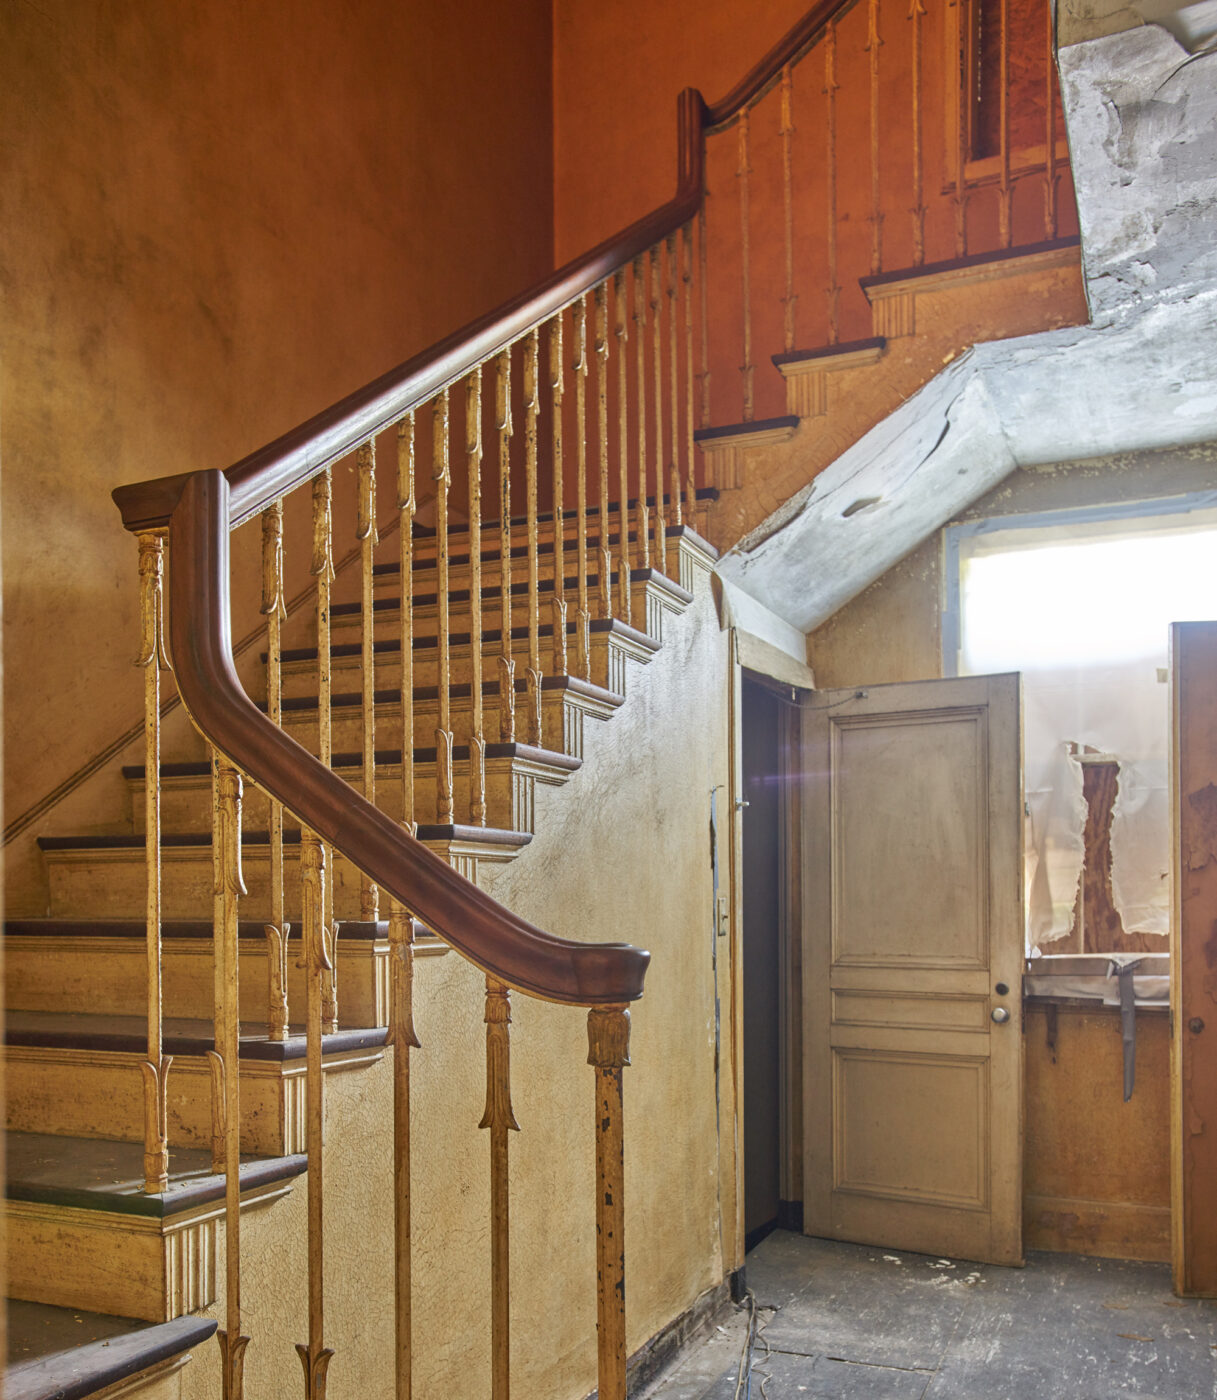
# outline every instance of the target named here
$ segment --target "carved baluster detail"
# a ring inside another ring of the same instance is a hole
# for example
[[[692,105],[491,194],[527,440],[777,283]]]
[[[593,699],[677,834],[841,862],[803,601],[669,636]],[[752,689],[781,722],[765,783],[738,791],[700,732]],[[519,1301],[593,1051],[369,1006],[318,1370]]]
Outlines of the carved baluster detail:
[[[601,617],[612,619],[613,614],[612,574],[612,553],[610,535],[610,485],[608,429],[608,400],[609,352],[607,300],[609,287],[606,282],[596,287],[594,297],[594,347],[597,364],[597,412],[599,459],[599,561],[599,608]]]
[[[678,236],[673,232],[666,241],[667,273],[666,293],[668,301],[669,381],[670,416],[669,491],[673,524],[678,527],[684,523],[680,466],[680,416],[678,348],[678,303],[679,281],[677,243]]]
[[[593,1006],[588,1015],[589,1062],[595,1069],[596,1178],[598,1383],[598,1400],[626,1400],[626,1359],[624,1238],[623,1068],[629,1064],[630,1013],[625,1005]]]
[[[271,921],[265,925],[268,983],[267,1034],[271,1041],[283,1041],[288,1034],[289,1010],[287,985],[290,926],[285,917],[285,884],[282,805],[271,797],[269,801],[269,842],[271,889]],[[266,617],[268,633],[267,672],[268,717],[277,725],[282,725],[281,629],[286,613],[283,587],[283,508],[280,500],[266,508],[262,516],[262,591],[261,614]]]
[[[1044,7],[1046,45],[1045,68],[1045,160],[1044,220],[1046,241],[1057,238],[1058,220],[1056,130],[1056,86],[1054,81],[1056,60],[1056,16],[1053,6]]]
[[[962,78],[960,74],[960,53],[951,50],[949,39],[944,71],[949,75],[949,80],[958,84],[953,156],[954,174],[955,257],[964,257],[967,252],[967,201],[966,168],[969,140],[970,112],[973,99],[969,89],[971,64],[965,60],[962,65]]]
[[[548,325],[549,373],[552,409],[553,574],[552,613],[553,635],[553,670],[558,676],[567,674],[567,648],[565,582],[563,424],[564,381],[562,316],[560,312]]]
[[[436,512],[437,616],[439,669],[438,678],[438,721],[436,731],[437,819],[440,825],[451,825],[454,820],[452,753],[453,741],[450,706],[451,664],[450,649],[449,553],[448,502],[451,479],[449,452],[449,393],[445,388],[433,402],[433,478],[436,484],[435,508]]]
[[[628,474],[629,445],[628,432],[629,373],[626,349],[628,330],[624,268],[614,274],[615,337],[618,347],[618,446],[619,500],[618,519],[619,541],[618,557],[619,613],[627,624],[632,621],[631,575],[634,553],[630,540],[630,524]]]
[[[686,517],[690,526],[696,527],[695,442],[694,394],[693,271],[693,234],[691,221],[682,229],[682,264],[681,277],[684,290],[685,361],[686,477]]]
[[[1009,49],[1010,11],[1009,0],[999,0],[999,31],[1000,35],[999,64],[1000,129],[999,138],[1000,166],[999,201],[999,229],[1002,247],[1009,248],[1012,244],[1012,197],[1010,137],[1010,58]]]
[[[700,385],[700,427],[705,428],[711,427],[710,397],[711,372],[709,356],[708,305],[708,251],[706,205],[704,197],[698,215],[698,241],[700,324],[700,355],[701,371],[698,377]]]
[[[648,569],[651,565],[649,527],[647,452],[646,375],[646,256],[640,255],[633,261],[634,319],[636,334],[636,377],[638,408],[637,418],[638,436],[638,495],[636,507],[637,550],[641,569]]]
[[[213,1121],[220,1129],[218,1142],[213,1139],[213,1159],[222,1147],[222,1161],[213,1161],[213,1169],[225,1174],[225,1207],[226,1293],[225,1328],[216,1333],[222,1356],[224,1400],[239,1400],[243,1392],[243,1361],[249,1338],[242,1334],[240,1276],[240,1190],[239,959],[239,897],[245,893],[241,861],[242,777],[228,760],[212,750],[214,915],[214,1024],[213,1081],[223,1092],[213,1108]]]
[[[331,640],[331,592],[334,578],[332,512],[332,470],[328,468],[313,481],[313,545],[310,573],[316,580],[316,618],[318,662],[318,748],[320,761],[327,766],[332,765],[332,663]],[[337,975],[336,962],[326,967],[326,1007],[333,1012],[326,1017],[328,1029],[337,1029]],[[325,921],[331,943],[335,936],[332,880],[326,887]],[[325,852],[327,865],[334,863],[332,850],[327,844]]]
[[[525,416],[525,446],[528,558],[528,642],[526,743],[533,745],[541,745],[541,716],[542,682],[539,630],[538,489],[537,473],[540,358],[540,331],[535,328],[524,340],[523,387],[523,405]]]
[[[839,341],[839,307],[841,288],[839,280],[837,250],[837,121],[836,96],[839,86],[836,75],[836,52],[837,26],[834,20],[826,28],[823,42],[825,69],[824,91],[826,98],[825,138],[826,142],[826,195],[825,199],[827,254],[828,343],[835,344]]]
[[[870,86],[870,159],[871,181],[871,219],[872,237],[871,270],[872,275],[882,272],[883,217],[880,184],[880,52],[883,42],[879,32],[880,0],[869,0],[868,25],[868,36],[865,50],[869,56]]]
[[[394,1118],[394,1184],[395,1316],[395,1400],[412,1400],[412,1292],[410,1124],[410,1050],[420,1046],[413,1020],[414,937],[413,916],[396,900],[391,898],[389,928],[390,958],[390,1022],[388,1042],[393,1048]]]
[[[364,796],[369,803],[376,804],[375,720],[375,628],[374,605],[374,550],[379,541],[376,518],[376,469],[375,438],[359,447],[357,454],[358,489],[357,536],[360,546],[361,592],[361,705],[362,727],[362,781]],[[361,872],[361,917],[369,922],[379,918],[379,891],[374,881]]]
[[[486,1109],[478,1127],[490,1130],[491,1158],[491,1312],[492,1400],[508,1400],[510,1385],[510,1280],[509,1247],[508,1131],[520,1131],[512,1109],[510,1090],[510,993],[508,988],[488,976],[486,983],[485,1019],[486,1029],[487,1079]]]
[[[754,417],[754,386],[755,368],[752,357],[751,274],[750,262],[750,114],[746,107],[740,114],[738,128],[738,160],[737,173],[741,235],[742,350],[743,356],[740,372],[742,377],[743,422],[751,422]]]
[[[794,287],[793,184],[793,137],[796,130],[793,117],[793,85],[791,64],[786,64],[782,71],[780,93],[780,133],[782,140],[783,166],[783,213],[785,265],[785,289],[783,299],[784,351],[789,354],[794,351],[796,343],[796,317],[797,297]]]
[[[911,209],[913,228],[913,259],[915,267],[923,265],[925,256],[925,229],[926,207],[924,199],[922,82],[922,22],[926,13],[922,0],[910,0],[909,19],[912,27],[910,60],[912,73],[911,100],[913,201]]]
[[[399,519],[399,635],[400,671],[399,694],[401,714],[401,786],[402,820],[413,835],[415,829],[414,812],[414,677],[413,654],[413,524],[417,506],[415,492],[415,416],[411,411],[397,426],[397,504]]]
[[[572,304],[572,351],[571,370],[574,377],[576,397],[576,456],[577,460],[576,537],[577,604],[576,615],[576,673],[584,680],[590,680],[591,672],[590,651],[590,614],[588,592],[587,518],[587,450],[586,395],[587,360],[586,345],[586,296]]]
[[[470,744],[470,809],[472,824],[484,826],[486,821],[485,739],[482,685],[483,677],[482,656],[483,634],[482,615],[481,504],[482,418],[482,370],[480,366],[471,372],[466,382],[465,423],[466,427],[466,454],[469,495],[471,707],[472,713]]]
[[[663,377],[662,276],[662,256],[660,246],[656,245],[650,252],[650,271],[651,275],[650,306],[652,314],[652,350],[655,410],[655,486],[654,553],[656,567],[663,575],[668,573],[667,552],[666,515],[664,496],[666,474],[664,470]]]
[[[146,532],[138,536],[141,622],[141,645],[135,664],[144,670],[145,806],[147,1059],[142,1066],[145,1117],[144,1134],[144,1191],[155,1194],[166,1190],[168,1183],[167,1109],[166,1079],[172,1059],[163,1054],[162,941],[161,937],[160,696],[160,669],[167,664],[164,655],[164,536],[158,532]]]
[[[512,631],[511,478],[511,460],[510,447],[513,431],[511,400],[511,349],[506,349],[496,359],[496,429],[499,449],[500,555],[500,607],[501,651],[499,659],[499,691],[500,741],[514,744],[516,737],[515,672]]]
[[[308,1343],[296,1346],[304,1372],[305,1400],[325,1400],[328,1366],[334,1352],[324,1346],[324,1202],[323,1149],[325,1106],[322,1033],[325,975],[333,970],[327,944],[328,864],[325,845],[306,827],[301,834],[302,948],[306,982],[307,1087],[306,1092],[307,1148]]]

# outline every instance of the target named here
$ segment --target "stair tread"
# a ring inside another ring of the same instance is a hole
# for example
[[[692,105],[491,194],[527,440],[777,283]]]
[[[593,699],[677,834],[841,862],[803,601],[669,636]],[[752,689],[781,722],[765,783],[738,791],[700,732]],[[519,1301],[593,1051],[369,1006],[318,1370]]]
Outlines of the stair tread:
[[[422,841],[457,841],[477,839],[481,842],[509,847],[526,845],[532,838],[528,834],[499,828],[477,827],[455,824],[419,824],[417,828],[418,839]],[[38,846],[44,852],[85,850],[144,850],[147,844],[143,834],[120,833],[103,835],[38,837]],[[202,848],[211,846],[211,832],[162,832],[160,842],[162,849]],[[242,831],[242,847],[262,847],[271,844],[268,831]],[[290,847],[300,845],[300,832],[296,828],[283,831],[283,845]]]
[[[617,619],[594,618],[589,621],[589,634],[616,636],[654,653],[661,649],[661,643],[649,634]],[[280,654],[283,662],[316,659],[318,649],[314,646],[284,649]],[[361,642],[331,642],[331,656],[360,656]],[[400,638],[383,638],[374,641],[374,651],[379,655],[400,652]],[[436,651],[439,644],[435,635],[415,635],[412,643],[414,651]],[[502,640],[502,628],[494,626],[482,629],[483,647],[500,644]],[[511,639],[525,642],[531,633],[527,624],[518,624],[510,629]],[[450,645],[468,645],[472,639],[469,631],[449,632]],[[538,625],[538,636],[553,638],[553,623],[543,622]],[[576,635],[578,630],[577,620],[567,620],[567,635]],[[358,615],[362,609],[359,604],[345,605],[347,615]],[[574,596],[567,595],[568,613],[573,610]],[[391,598],[380,601],[396,606],[401,600]],[[656,581],[661,584],[672,582],[657,574]],[[338,615],[340,608],[335,605],[331,615]],[[267,654],[262,652],[261,659],[265,662]]]
[[[11,1299],[6,1301],[8,1349],[4,1391],[9,1400],[79,1400],[203,1343],[215,1333],[217,1323],[208,1317],[184,1316],[169,1322],[152,1324],[134,1319]]]
[[[168,1190],[152,1195],[143,1191],[143,1143],[14,1132],[6,1135],[6,1198],[10,1200],[163,1218],[224,1198],[225,1178],[212,1171],[211,1152],[205,1149],[176,1148],[171,1152]],[[243,1191],[297,1177],[306,1169],[308,1159],[299,1153],[275,1158],[242,1154],[240,1176]]]
[[[15,1047],[88,1050],[144,1054],[147,1047],[147,1022],[144,1016],[8,1010],[5,1017],[4,1044]],[[242,1022],[239,1031],[239,1053],[242,1059],[275,1062],[303,1059],[307,1051],[304,1026],[291,1025],[286,1040],[270,1041],[263,1022]],[[163,1018],[163,1048],[166,1055],[201,1056],[214,1048],[214,1021],[203,1018],[167,1017]],[[388,1032],[385,1027],[342,1028],[323,1036],[323,1053],[334,1054],[384,1046]]]
[[[1008,248],[1001,248],[978,254],[896,269],[861,277],[857,280],[863,290],[911,280],[929,279],[947,272],[1034,257],[1036,255],[1080,246],[1080,235],[1075,234],[1053,240]]]
[[[609,705],[615,708],[624,703],[625,696],[570,675],[549,674],[542,676],[541,688],[543,692],[564,691]],[[318,704],[317,696],[283,697],[282,704],[284,712],[315,710]],[[332,692],[331,705],[335,708],[359,708],[362,704],[362,695],[359,691]],[[401,692],[395,688],[376,688],[374,695],[375,703],[398,703]],[[449,692],[451,699],[464,700],[471,696],[471,685],[468,681],[450,684]],[[438,686],[414,686],[413,695],[416,701],[438,698]],[[483,695],[498,694],[500,681],[496,677],[483,680]],[[517,693],[524,694],[527,690],[527,680],[517,675],[514,686]],[[259,702],[259,708],[266,709],[265,702]]]
[[[4,937],[62,938],[66,937],[127,938],[142,940],[146,937],[146,921],[142,919],[39,918],[7,920],[4,924]],[[196,941],[209,940],[215,936],[213,920],[161,920],[162,940],[180,939]],[[388,938],[389,921],[343,920],[340,932],[343,941],[375,941]],[[238,937],[263,943],[265,939],[266,920],[240,920]],[[415,937],[428,938],[432,936],[426,926],[414,920]],[[209,772],[207,765],[202,764],[203,772]]]

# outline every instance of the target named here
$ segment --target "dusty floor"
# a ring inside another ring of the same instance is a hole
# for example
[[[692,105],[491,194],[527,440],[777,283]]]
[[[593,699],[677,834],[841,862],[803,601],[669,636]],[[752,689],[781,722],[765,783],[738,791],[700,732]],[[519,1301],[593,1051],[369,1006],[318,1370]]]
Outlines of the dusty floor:
[[[755,1298],[758,1331],[753,1353],[750,1400],[1104,1400],[1131,1396],[1141,1400],[1210,1400],[1217,1395],[1217,1304],[1174,1298],[1167,1266],[1038,1253],[1029,1255],[1026,1269],[1008,1269],[822,1241],[777,1231],[760,1244],[747,1258],[747,1283]],[[734,1400],[750,1394],[738,1371],[749,1318],[745,1305],[698,1342],[646,1394],[648,1400]]]

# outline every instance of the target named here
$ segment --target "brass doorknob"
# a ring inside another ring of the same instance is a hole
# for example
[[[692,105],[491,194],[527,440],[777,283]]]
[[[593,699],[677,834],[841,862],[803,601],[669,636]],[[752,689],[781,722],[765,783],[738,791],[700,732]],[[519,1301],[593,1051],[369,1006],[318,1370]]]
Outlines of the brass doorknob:
[[[1006,1024],[1010,1019],[1010,1012],[1004,1007],[999,1006],[994,1008],[991,1013],[991,1020],[998,1024]]]

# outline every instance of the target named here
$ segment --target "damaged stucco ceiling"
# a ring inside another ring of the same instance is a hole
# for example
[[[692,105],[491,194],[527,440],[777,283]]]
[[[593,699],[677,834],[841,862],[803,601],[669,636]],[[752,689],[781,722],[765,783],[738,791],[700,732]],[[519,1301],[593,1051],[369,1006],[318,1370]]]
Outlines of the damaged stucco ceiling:
[[[719,560],[718,572],[800,631],[809,632],[1016,468],[1138,450],[1189,445],[1217,438],[1217,140],[1217,55],[1190,57],[1164,29],[1153,25],[1064,49],[1059,58],[1083,243],[1083,264],[1092,319],[1090,325],[979,345],[957,359]]]

